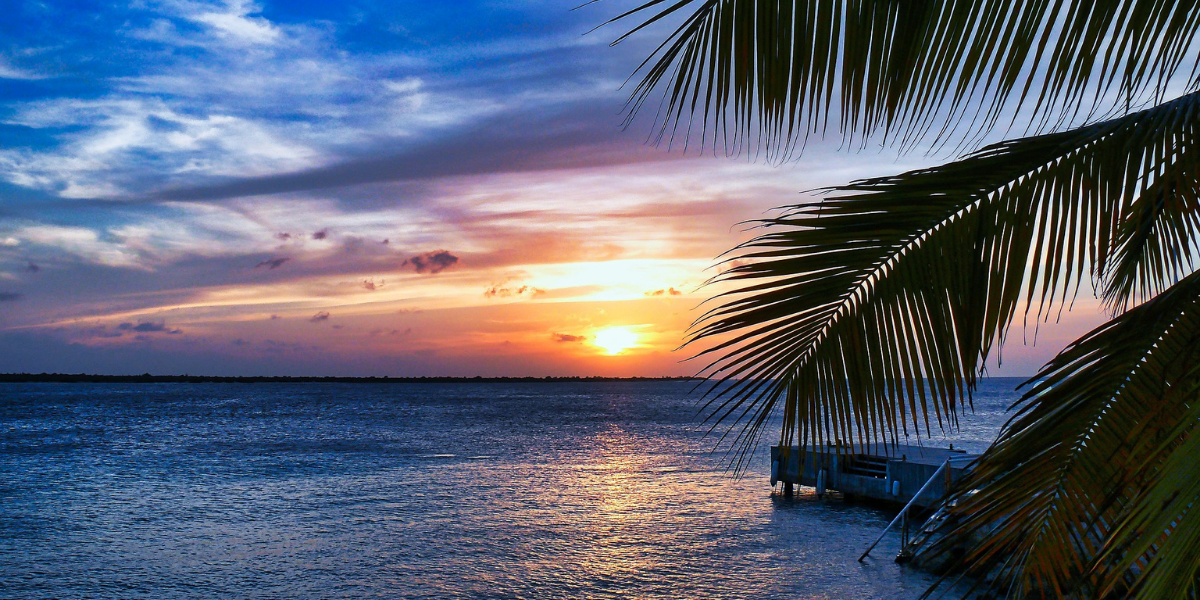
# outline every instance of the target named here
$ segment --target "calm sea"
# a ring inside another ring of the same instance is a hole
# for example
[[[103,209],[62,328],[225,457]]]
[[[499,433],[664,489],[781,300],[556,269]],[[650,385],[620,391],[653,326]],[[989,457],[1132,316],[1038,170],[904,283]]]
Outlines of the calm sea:
[[[772,494],[764,452],[741,480],[730,477],[698,422],[690,384],[679,382],[335,385],[315,384],[0,384],[0,596],[7,598],[773,598],[916,598],[931,579],[892,563],[899,539],[891,538],[863,565],[855,560],[893,515],[885,510],[804,495],[790,500]],[[954,443],[979,450],[995,435],[1018,380],[989,380]]]

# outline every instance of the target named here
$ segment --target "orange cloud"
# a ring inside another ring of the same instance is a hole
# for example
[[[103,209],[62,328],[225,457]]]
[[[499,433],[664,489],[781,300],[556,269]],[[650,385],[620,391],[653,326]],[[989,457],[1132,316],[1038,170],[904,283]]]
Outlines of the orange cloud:
[[[651,297],[668,295],[671,296],[680,296],[683,292],[680,291],[673,287],[668,288],[645,292],[645,296],[651,296]]]

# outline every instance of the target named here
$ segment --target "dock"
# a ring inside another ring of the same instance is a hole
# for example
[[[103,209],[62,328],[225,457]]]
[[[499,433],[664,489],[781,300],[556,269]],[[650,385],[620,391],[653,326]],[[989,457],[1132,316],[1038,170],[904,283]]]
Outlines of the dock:
[[[863,452],[852,452],[848,446],[808,446],[803,454],[798,446],[771,446],[771,485],[783,482],[785,495],[792,495],[794,485],[813,487],[819,496],[830,490],[839,492],[848,497],[860,497],[928,508],[938,503],[954,480],[958,479],[972,460],[978,456],[961,450],[907,445],[872,445]],[[938,480],[930,481],[936,474]]]

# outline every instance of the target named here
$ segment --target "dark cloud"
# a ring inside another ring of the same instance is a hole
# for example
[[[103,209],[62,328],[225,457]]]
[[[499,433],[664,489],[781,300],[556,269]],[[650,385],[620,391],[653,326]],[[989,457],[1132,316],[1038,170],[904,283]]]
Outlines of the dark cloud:
[[[680,159],[683,153],[669,153],[641,144],[639,136],[622,134],[613,119],[611,111],[597,110],[593,100],[538,114],[504,114],[475,128],[415,145],[401,153],[383,157],[377,155],[305,171],[236,180],[216,185],[167,190],[146,200],[211,200],[315,190],[383,182],[420,181],[456,176],[498,173],[542,171]]]
[[[553,333],[551,337],[555,342],[564,343],[572,343],[581,342],[586,340],[586,336],[574,335],[558,333]]]
[[[377,328],[372,330],[369,334],[372,337],[387,335],[388,336],[406,336],[412,333],[412,328],[407,328],[402,331],[395,329]]]
[[[314,316],[309,319],[310,322],[321,322],[326,321],[330,319],[331,315],[328,311],[318,311]]]
[[[271,320],[277,320],[283,318],[279,315],[275,314],[271,314],[269,318]]]
[[[28,266],[24,270],[29,273],[36,273],[40,272],[41,268],[36,264],[32,262],[28,262]]]
[[[682,295],[682,292],[673,287],[670,287],[666,289],[661,289],[653,291],[645,292],[645,296],[665,296],[663,295],[677,296]]]
[[[323,240],[327,238],[328,234],[328,229],[322,229],[312,234],[312,239],[317,240]]]
[[[123,336],[122,331],[109,331],[104,325],[87,328],[81,332],[87,337],[100,338],[118,338]]]
[[[265,260],[256,265],[255,268],[266,267],[270,270],[273,270],[278,268],[287,262],[291,260],[289,257],[284,257],[280,258],[277,258]]]
[[[0,292],[0,302],[9,302],[18,300],[22,298],[22,295],[18,293],[6,292]]]
[[[160,333],[164,332],[170,334],[179,334],[183,332],[178,329],[169,329],[164,322],[139,322],[136,324],[129,322],[122,322],[116,328],[121,331],[130,331],[140,333]]]
[[[292,239],[292,234],[287,232],[280,232],[275,235],[276,238],[285,241]]]
[[[509,288],[498,285],[493,285],[484,292],[484,296],[488,298],[498,298],[519,297],[523,296],[532,297],[538,297],[546,294],[545,290],[531,286],[525,285],[518,287]]]
[[[411,264],[415,269],[417,273],[423,273],[436,274],[458,263],[459,259],[458,257],[445,250],[436,250],[411,257],[402,263],[401,267]]]

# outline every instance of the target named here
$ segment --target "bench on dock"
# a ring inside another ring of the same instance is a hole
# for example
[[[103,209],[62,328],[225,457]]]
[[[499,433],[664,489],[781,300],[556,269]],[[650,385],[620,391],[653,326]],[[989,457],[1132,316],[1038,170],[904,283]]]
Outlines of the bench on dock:
[[[771,446],[771,463],[772,485],[782,481],[785,495],[791,495],[793,484],[816,488],[818,495],[823,495],[827,489],[849,495],[924,507],[933,506],[944,496],[951,482],[961,476],[968,464],[978,456],[959,450],[907,445],[873,445],[853,453],[847,446],[808,446],[803,454],[798,446]],[[930,481],[937,474],[938,480]]]

